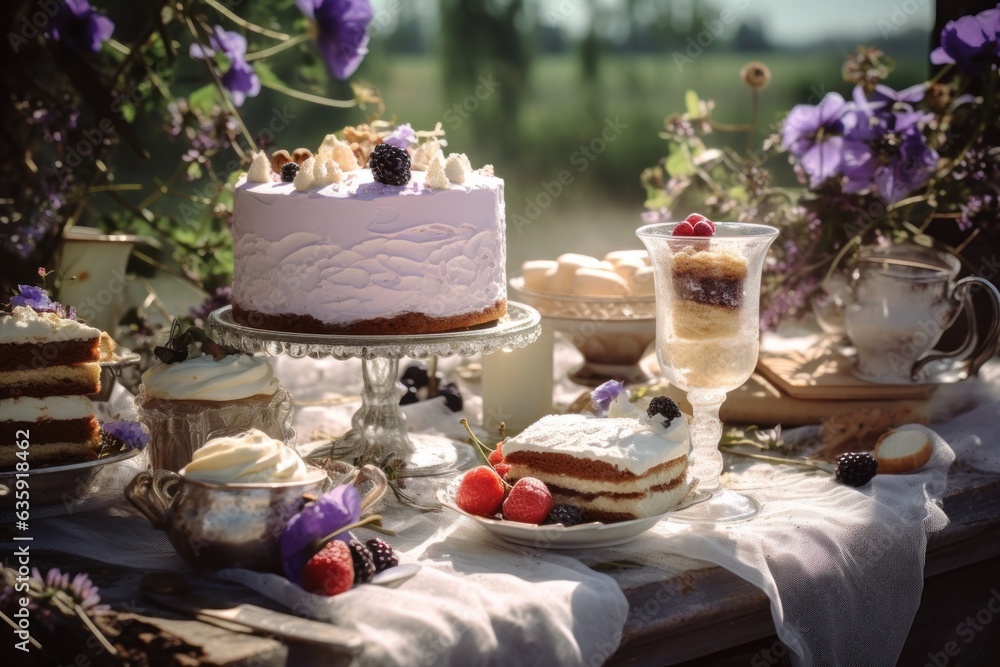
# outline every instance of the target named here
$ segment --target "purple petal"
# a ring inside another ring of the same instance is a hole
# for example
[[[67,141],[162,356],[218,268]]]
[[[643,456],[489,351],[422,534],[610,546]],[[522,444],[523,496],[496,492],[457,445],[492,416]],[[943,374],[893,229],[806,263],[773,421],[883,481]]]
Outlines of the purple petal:
[[[389,144],[405,150],[409,146],[410,140],[416,136],[414,131],[408,122],[399,126],[383,140],[383,143]]]
[[[193,59],[205,59],[215,56],[215,51],[199,43],[192,43],[189,48],[189,56]]]
[[[810,178],[810,187],[817,187],[829,178],[839,173],[843,144],[843,137],[832,136],[810,148],[801,158],[801,164]]]
[[[289,520],[281,537],[280,550],[285,574],[292,581],[299,584],[302,569],[312,556],[308,548],[311,543],[345,526],[358,521],[360,517],[360,494],[354,486],[340,485],[304,507],[301,512]],[[336,538],[346,542],[350,538],[346,531]]]
[[[260,80],[252,68],[246,63],[240,60],[236,60],[228,71],[222,77],[222,84],[230,91],[235,106],[241,106],[247,97],[254,97],[259,94],[261,87]]]
[[[620,395],[624,390],[624,383],[614,380],[609,380],[595,388],[591,393],[591,403],[597,414],[602,416],[606,415],[612,401]]]
[[[821,124],[818,107],[810,105],[797,105],[792,108],[787,117],[782,128],[782,146],[794,155],[800,156],[810,148],[814,141],[814,136]]]
[[[368,52],[367,48],[368,40],[367,27],[373,16],[373,11],[369,0],[314,0],[312,17],[316,20],[318,35],[317,40],[319,48],[332,74],[339,79],[346,79],[354,73]],[[305,14],[310,15],[300,2],[299,6]]]
[[[212,45],[232,60],[243,60],[247,50],[247,43],[245,38],[237,32],[231,31],[226,31],[220,26],[215,26],[213,30],[213,35],[211,39]]]

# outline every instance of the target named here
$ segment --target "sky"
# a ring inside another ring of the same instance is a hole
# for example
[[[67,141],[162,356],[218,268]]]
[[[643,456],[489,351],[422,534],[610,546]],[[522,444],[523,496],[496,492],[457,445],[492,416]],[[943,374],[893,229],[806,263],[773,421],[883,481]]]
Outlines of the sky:
[[[669,3],[679,14],[691,13],[695,4],[711,7],[720,12],[728,8],[736,18],[757,16],[761,19],[769,38],[776,44],[794,46],[803,45],[830,37],[849,39],[853,41],[896,30],[905,31],[913,29],[929,32],[933,23],[934,2],[930,0],[644,0],[650,3]],[[551,19],[575,35],[581,34],[589,24],[590,6],[592,1],[599,7],[617,9],[625,6],[626,0],[527,0],[536,4],[543,20]],[[401,2],[408,3],[430,28],[436,27],[438,0],[373,0],[377,19],[392,24],[394,9],[398,12]]]

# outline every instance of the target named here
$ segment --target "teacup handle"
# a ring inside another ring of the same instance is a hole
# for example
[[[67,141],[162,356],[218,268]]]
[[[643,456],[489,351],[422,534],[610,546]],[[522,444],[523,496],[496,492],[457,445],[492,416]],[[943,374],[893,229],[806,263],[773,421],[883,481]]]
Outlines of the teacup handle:
[[[147,518],[154,528],[163,530],[166,526],[166,512],[179,487],[180,477],[177,473],[166,470],[157,470],[152,472],[146,471],[139,472],[124,489],[124,494],[127,500]]]
[[[916,380],[920,372],[928,363],[943,359],[968,360],[967,370],[969,378],[976,375],[983,364],[995,354],[1000,336],[1000,291],[990,282],[980,277],[970,276],[957,282],[954,291],[955,298],[961,299],[962,307],[965,311],[968,328],[966,339],[958,349],[952,352],[929,355],[915,362],[911,370],[911,379]],[[986,336],[979,340],[977,334],[977,324],[972,297],[972,285],[979,285],[983,287],[990,298],[991,308],[991,318],[989,330]]]

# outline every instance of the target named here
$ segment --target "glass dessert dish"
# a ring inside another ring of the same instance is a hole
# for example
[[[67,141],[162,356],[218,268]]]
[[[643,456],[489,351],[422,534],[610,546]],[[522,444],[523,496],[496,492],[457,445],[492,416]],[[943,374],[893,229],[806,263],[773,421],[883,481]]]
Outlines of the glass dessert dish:
[[[589,296],[551,293],[527,288],[523,277],[510,278],[510,287],[520,301],[534,307],[553,329],[562,333],[584,356],[583,364],[569,374],[570,379],[579,384],[596,387],[611,378],[630,384],[642,383],[649,380],[651,376],[638,364],[656,335],[656,301],[654,296]]]
[[[714,236],[672,236],[676,223],[649,224],[636,231],[653,261],[656,299],[656,357],[667,381],[685,391],[693,412],[691,431],[691,474],[699,479],[699,489],[713,492],[712,499],[672,516],[672,520],[701,523],[746,520],[759,512],[759,505],[752,498],[720,487],[723,459],[718,447],[723,430],[718,411],[728,392],[742,385],[753,373],[759,352],[759,311],[761,272],[768,249],[779,230],[765,225],[717,222]]]

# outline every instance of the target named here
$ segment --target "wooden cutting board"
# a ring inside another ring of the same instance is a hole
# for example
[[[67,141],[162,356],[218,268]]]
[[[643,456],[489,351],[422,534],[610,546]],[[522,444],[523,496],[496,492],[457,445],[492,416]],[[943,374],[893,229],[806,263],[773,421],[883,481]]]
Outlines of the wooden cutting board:
[[[810,337],[803,340],[805,344],[793,348],[769,349],[762,344],[757,367],[758,372],[785,394],[794,398],[817,400],[918,400],[930,398],[936,388],[936,384],[919,384],[899,385],[871,383],[857,377],[851,372],[855,362],[830,338]]]

